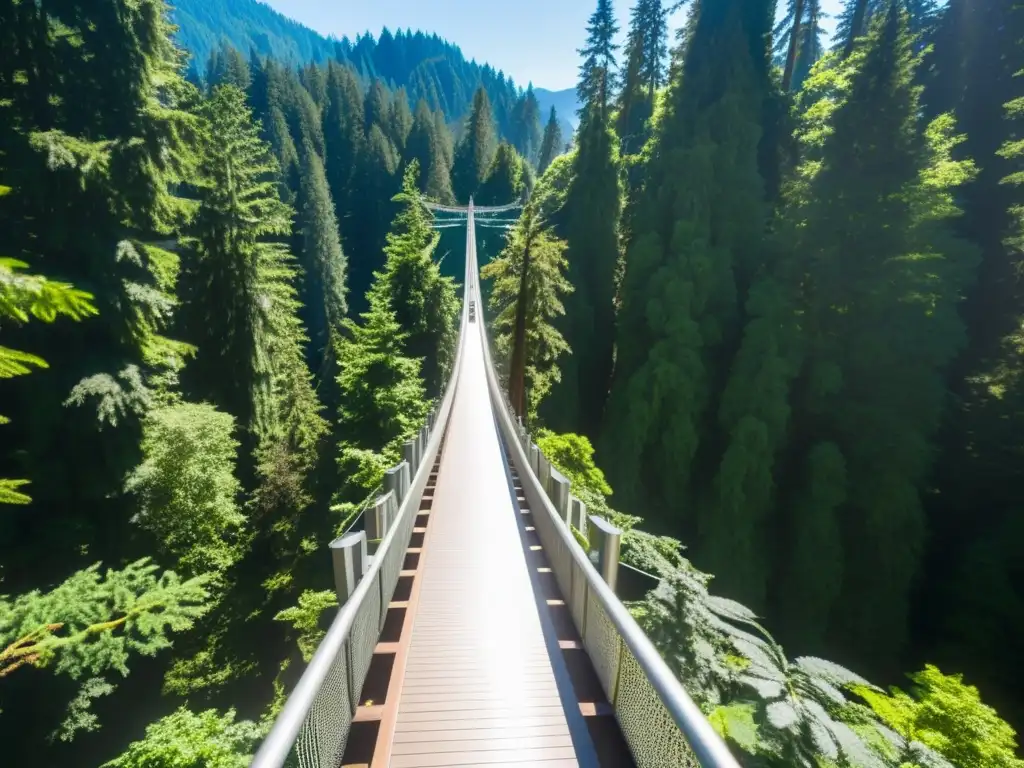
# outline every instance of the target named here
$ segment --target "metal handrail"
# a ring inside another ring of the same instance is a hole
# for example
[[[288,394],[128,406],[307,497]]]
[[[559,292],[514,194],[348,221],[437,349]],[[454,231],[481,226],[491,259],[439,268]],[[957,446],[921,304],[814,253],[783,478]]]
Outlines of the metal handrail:
[[[533,470],[522,446],[493,366],[482,306],[478,306],[478,326],[482,342],[487,380],[499,427],[523,486],[531,486],[529,495],[540,500],[545,512],[555,524],[551,526],[583,575],[590,591],[596,598],[628,649],[660,698],[663,705],[684,736],[703,768],[740,768],[722,739],[687,693],[653,644],[598,572],[582,548],[562,522],[552,503]],[[466,257],[478,275],[475,242]],[[472,232],[474,228],[472,208],[469,213],[467,231]],[[474,279],[471,286],[478,293],[478,281]]]
[[[373,588],[377,586],[377,577],[383,565],[386,554],[395,543],[406,517],[418,513],[419,501],[434,461],[423,459],[418,467],[409,492],[402,501],[396,518],[382,541],[369,567],[358,583],[350,598],[341,606],[325,636],[252,761],[249,768],[282,768],[298,738],[305,722],[338,654],[345,652],[345,645],[351,634],[357,614]],[[471,276],[467,259],[463,308],[456,357],[424,455],[431,458],[437,454],[450,416],[460,376],[463,349],[466,339]]]

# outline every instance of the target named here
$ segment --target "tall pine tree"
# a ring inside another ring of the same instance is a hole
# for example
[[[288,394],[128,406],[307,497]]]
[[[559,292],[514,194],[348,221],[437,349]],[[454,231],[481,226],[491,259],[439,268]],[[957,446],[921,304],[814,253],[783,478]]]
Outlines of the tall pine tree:
[[[303,309],[302,318],[310,337],[307,359],[310,368],[316,373],[318,382],[332,382],[333,346],[332,337],[340,331],[342,321],[346,313],[346,258],[342,250],[335,211],[322,162],[310,143],[305,142],[301,159],[301,178],[296,225],[294,231],[298,260],[302,273],[300,297]],[[333,389],[329,384],[324,390]]]
[[[616,368],[600,452],[622,507],[646,513],[653,528],[694,533],[695,480],[706,482],[709,474],[700,468],[707,461],[715,462],[713,444],[706,457],[699,454],[701,427],[715,409],[738,338],[740,293],[758,267],[765,219],[764,182],[758,166],[763,114],[770,87],[766,37],[771,24],[771,2],[701,2],[694,11],[693,24],[667,97],[666,110],[646,159],[646,185],[633,217],[621,291]],[[730,125],[727,135],[715,126]]]
[[[554,160],[562,151],[563,140],[561,128],[555,107],[552,107],[544,132],[539,153],[537,167],[538,175],[543,175]]]
[[[481,278],[495,281],[491,287],[489,303],[493,316],[495,351],[508,375],[508,392],[513,408],[528,423],[536,417],[538,407],[559,377],[558,359],[570,351],[563,337],[550,321],[565,314],[561,296],[571,293],[572,287],[565,277],[565,243],[557,239],[539,218],[536,209],[530,204],[509,236],[506,246],[498,256],[481,270]]]
[[[906,14],[895,4],[879,18],[849,61],[848,90],[823,102],[834,107],[818,158],[811,157],[797,211],[796,249],[805,266],[803,327],[806,335],[805,383],[795,400],[802,415],[796,444],[810,446],[801,485],[803,498],[818,504],[792,506],[790,541],[795,541],[788,578],[778,597],[802,628],[820,632],[827,621],[830,643],[869,664],[873,659],[895,659],[906,640],[912,586],[921,561],[926,528],[920,495],[932,460],[931,444],[945,401],[944,369],[966,340],[957,308],[976,261],[972,247],[954,237],[952,223],[957,215],[950,188],[970,178],[971,166],[952,161],[949,152],[956,144],[949,116],[938,117],[924,133],[920,124],[912,38]],[[830,576],[831,595],[821,595],[820,547],[813,536],[800,533],[811,526],[819,527],[827,513],[842,537],[842,556],[832,550],[826,571],[842,566],[841,589]],[[850,243],[857,243],[858,259],[849,259]],[[831,502],[820,505],[823,492]]]
[[[485,179],[493,161],[497,146],[494,123],[490,100],[485,89],[481,87],[475,92],[472,108],[467,119],[463,135],[455,149],[452,176],[452,184],[456,198],[462,203],[466,203],[477,191]]]
[[[512,116],[513,120],[511,142],[518,152],[531,163],[537,162],[541,141],[540,109],[531,83],[516,103]]]
[[[661,0],[638,0],[632,11],[626,47],[624,53],[625,62],[618,104],[617,132],[621,140],[621,148],[624,154],[634,154],[646,143],[647,137],[645,125],[653,113],[655,91],[665,83],[668,48],[667,10]]]
[[[442,276],[433,255],[441,236],[432,229],[430,219],[417,186],[418,163],[414,161],[405,171],[401,191],[393,200],[401,206],[387,235],[386,260],[382,271],[376,273],[369,300],[387,301],[405,335],[405,354],[420,361],[427,392],[432,397],[440,394],[450,373],[454,358],[457,332],[456,323],[459,307],[452,278]]]
[[[434,117],[425,100],[421,99],[417,106],[406,148],[405,157],[407,162],[417,161],[420,167],[419,188],[428,197],[443,203],[451,203],[454,199],[451,187],[450,171],[445,154],[444,137],[438,135]]]
[[[599,431],[612,374],[615,337],[615,310],[616,278],[619,265],[619,220],[621,208],[617,140],[610,123],[610,104],[614,80],[616,27],[610,1],[600,0],[588,26],[588,38],[577,91],[583,105],[577,152],[573,160],[573,177],[564,206],[559,233],[567,242],[568,277],[575,290],[566,300],[566,315],[559,325],[574,354],[564,364],[561,382],[554,390],[544,412],[554,431],[579,433],[595,439]]]

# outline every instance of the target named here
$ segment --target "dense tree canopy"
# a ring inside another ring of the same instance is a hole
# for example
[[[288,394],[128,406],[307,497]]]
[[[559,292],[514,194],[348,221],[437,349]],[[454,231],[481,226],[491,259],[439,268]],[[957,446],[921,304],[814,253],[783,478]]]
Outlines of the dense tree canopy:
[[[179,1],[172,13],[163,0],[39,1],[0,6],[0,556],[0,733],[15,765],[246,766],[336,607],[325,544],[353,523],[445,387],[455,355],[458,300],[460,229],[434,221],[430,201],[524,206],[479,229],[484,263],[496,228],[508,228],[496,258],[482,269],[495,360],[514,407],[590,511],[623,528],[622,559],[658,582],[631,610],[705,715],[748,768],[1021,768],[1014,725],[1024,724],[1020,489],[1024,480],[1024,291],[1024,8],[1005,0],[847,0],[829,53],[819,0],[789,0],[778,15],[769,0],[694,0],[673,39],[667,26],[682,3],[636,0],[620,57],[614,3],[596,0],[580,56],[580,127],[570,138],[539,95],[433,35],[405,30],[328,41],[250,0]]]

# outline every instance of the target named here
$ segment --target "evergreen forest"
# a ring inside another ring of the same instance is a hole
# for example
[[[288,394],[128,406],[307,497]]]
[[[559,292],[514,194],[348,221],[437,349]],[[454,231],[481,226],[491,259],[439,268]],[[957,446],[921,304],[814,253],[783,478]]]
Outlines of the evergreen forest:
[[[1017,733],[1024,725],[1024,555],[1024,5],[1014,0],[845,0],[834,39],[826,38],[818,0],[633,0],[628,29],[618,29],[612,0],[596,0],[580,53],[578,129],[491,65],[467,62],[456,45],[417,30],[330,41],[249,0],[0,0],[0,732],[9,764],[125,768],[240,768],[249,764],[338,608],[325,545],[352,525],[443,391],[456,357],[464,229],[436,229],[428,204],[522,205],[513,225],[480,233],[489,334],[511,405],[590,511],[623,529],[622,559],[658,584],[628,608],[744,768],[1024,768]],[[685,24],[670,30],[669,14],[686,6]]]

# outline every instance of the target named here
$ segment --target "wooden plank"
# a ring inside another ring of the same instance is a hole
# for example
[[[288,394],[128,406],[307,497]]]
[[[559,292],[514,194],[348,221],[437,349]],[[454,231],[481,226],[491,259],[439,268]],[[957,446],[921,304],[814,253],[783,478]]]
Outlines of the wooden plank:
[[[532,765],[545,759],[554,758],[566,759],[575,757],[574,747],[527,748],[496,750],[482,750],[478,749],[462,752],[427,753],[411,755],[392,755],[391,768],[451,768],[455,766],[480,765],[499,763],[527,763]]]
[[[524,740],[514,737],[490,737],[485,740],[477,738],[471,738],[464,740],[445,740],[413,743],[405,742],[394,744],[392,755],[407,755],[429,753],[473,752],[479,751],[481,741],[486,741],[487,749],[504,751],[520,749]],[[572,747],[571,736],[567,733],[543,736],[531,736],[529,744],[532,749],[544,749],[560,747]]]
[[[567,709],[578,711],[578,702],[561,699],[542,629],[540,612],[549,610],[534,594],[515,506],[509,492],[504,463],[491,412],[479,339],[469,338],[463,348],[462,371],[434,493],[429,527],[420,558],[417,579],[418,594],[389,759],[389,768],[426,768],[436,766],[533,766],[555,768],[580,766],[567,722]]]

